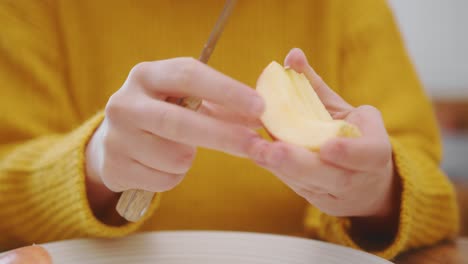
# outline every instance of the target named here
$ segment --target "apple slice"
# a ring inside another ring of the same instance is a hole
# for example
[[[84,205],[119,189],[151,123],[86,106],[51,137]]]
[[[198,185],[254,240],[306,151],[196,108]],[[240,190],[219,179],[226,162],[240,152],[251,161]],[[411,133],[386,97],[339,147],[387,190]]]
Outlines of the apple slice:
[[[306,77],[289,68],[285,68],[273,60],[265,69],[258,79],[256,89],[263,98],[265,102],[265,111],[261,118],[262,123],[270,134],[274,137],[280,140],[305,147],[311,150],[317,151],[323,143],[332,138],[337,137],[359,137],[360,133],[359,129],[353,125],[341,120],[333,120]]]

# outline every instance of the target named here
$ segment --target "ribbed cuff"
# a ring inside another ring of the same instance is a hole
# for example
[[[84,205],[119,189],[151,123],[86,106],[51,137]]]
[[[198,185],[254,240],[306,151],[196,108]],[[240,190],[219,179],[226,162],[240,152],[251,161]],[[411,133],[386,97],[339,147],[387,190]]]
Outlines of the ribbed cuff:
[[[79,235],[103,237],[116,237],[125,235],[135,231],[150,217],[157,207],[159,203],[159,195],[156,195],[146,214],[136,223],[129,223],[118,227],[107,225],[98,220],[93,214],[88,202],[86,194],[85,175],[85,149],[87,143],[104,118],[104,114],[101,112],[96,115],[67,138],[72,145],[72,147],[67,157],[58,162],[57,166],[72,167],[68,174],[71,179],[63,189],[76,190],[76,193],[70,195],[68,201],[62,201],[63,204],[68,203],[68,210],[63,214],[68,213],[70,218],[74,218],[77,222]]]
[[[441,172],[437,170],[437,165],[427,166],[421,162],[431,162],[415,152],[411,155],[406,148],[395,139],[391,139],[396,167],[398,174],[401,178],[402,190],[401,199],[400,214],[397,233],[394,240],[383,250],[370,252],[384,258],[389,259],[393,258],[398,254],[409,249],[432,244],[443,239],[453,237],[458,231],[458,212],[454,192],[452,187]],[[330,216],[321,212],[312,206],[308,211],[305,224],[307,230],[321,239],[331,242],[362,250],[369,251],[359,245],[354,241],[360,241],[351,237],[351,219]],[[433,177],[424,177],[429,175]]]
[[[37,143],[28,144],[18,151],[17,158],[12,157],[11,168],[18,168],[17,177],[8,177],[9,181],[14,181],[9,188],[1,192],[5,195],[9,195],[9,199],[18,204],[9,206],[10,215],[18,215],[11,222],[0,224],[10,230],[11,235],[21,239],[26,243],[39,243],[56,240],[80,237],[120,237],[135,231],[150,217],[157,207],[159,202],[159,195],[156,196],[144,217],[137,223],[130,223],[120,226],[107,225],[99,220],[94,216],[87,199],[85,180],[85,146],[103,119],[104,113],[98,113],[84,124],[69,134],[63,137],[59,136],[41,139]],[[7,201],[0,197],[0,204]]]

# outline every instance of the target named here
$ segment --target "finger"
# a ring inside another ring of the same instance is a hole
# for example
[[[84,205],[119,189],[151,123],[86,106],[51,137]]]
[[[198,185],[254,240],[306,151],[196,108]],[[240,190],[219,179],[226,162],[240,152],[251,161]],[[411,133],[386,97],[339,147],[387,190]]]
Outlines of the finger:
[[[324,144],[320,151],[320,158],[328,164],[331,164],[338,167],[350,170],[364,172],[372,169],[385,168],[391,160],[391,146],[375,140],[359,139],[352,139],[336,138]]]
[[[115,192],[119,192],[131,189],[139,189],[154,192],[163,192],[171,189],[181,182],[184,177],[184,174],[174,174],[165,172],[151,168],[137,161],[121,157],[123,158],[116,158],[112,159],[105,164],[104,165],[104,173],[112,174],[112,177],[105,177],[108,178],[113,179],[113,182],[104,182],[109,189]]]
[[[379,110],[372,106],[368,105],[363,105],[353,109],[353,110],[348,113],[345,119],[348,122],[357,126],[360,130],[363,136],[369,138],[374,138],[379,139],[383,136],[387,134],[384,122],[381,114]]]
[[[244,115],[240,113],[229,110],[221,106],[205,101],[203,101],[201,106],[198,112],[205,115],[210,116],[217,119],[227,121],[225,122],[233,123],[246,126],[253,129],[261,128],[262,124],[259,118],[254,117],[251,115]]]
[[[352,172],[331,166],[322,162],[318,157],[316,153],[313,153],[301,147],[281,142],[276,142],[272,143],[267,142],[255,144],[252,148],[252,158],[260,165],[272,171],[274,174],[283,179],[287,179],[287,182],[293,182],[297,187],[301,187],[306,189],[310,186],[317,187],[331,193],[339,193],[348,188],[351,184],[352,176]]]
[[[199,146],[220,151],[239,156],[247,156],[251,145],[262,138],[253,131],[243,126],[219,120],[162,101],[148,99],[141,103],[135,113],[131,114],[137,118],[130,120],[136,126],[151,133],[170,140],[193,146]]]
[[[31,246],[28,246],[16,249],[8,252],[0,257],[0,264],[32,264],[30,263],[39,264],[52,264],[52,260],[50,256],[46,250],[40,246],[35,245]]]
[[[190,168],[195,157],[196,151],[195,147],[168,140],[141,130],[131,131],[127,128],[123,128],[126,132],[113,136],[119,140],[114,140],[116,146],[112,146],[117,151],[121,153],[125,153],[128,158],[136,160],[146,166],[158,170],[174,174],[186,174]],[[125,138],[125,140],[120,139]]]
[[[334,138],[324,144],[321,148],[319,153],[320,159],[327,163],[343,168],[356,171],[367,171],[372,169],[385,168],[391,161],[392,148],[379,112],[374,108],[366,106],[358,108],[348,115],[347,121],[358,126],[362,133],[362,137],[356,138]]]
[[[324,192],[315,192],[304,189],[299,189],[301,190],[296,191],[299,195],[303,197],[311,204],[322,212],[332,216],[343,217],[354,215],[356,212],[355,206],[350,206],[351,203],[336,196],[332,194]]]
[[[348,110],[353,108],[330,88],[328,86],[309,64],[307,59],[303,51],[299,48],[295,48],[290,51],[286,57],[284,62],[285,66],[288,66],[300,73],[304,73],[322,102],[329,112],[339,112]]]
[[[355,201],[344,200],[332,194],[326,193],[310,193],[306,196],[307,201],[312,204],[322,212],[332,216],[343,217],[358,216],[361,210],[359,207],[354,205],[359,204],[359,201],[353,202]]]
[[[258,95],[256,91],[244,84],[227,76],[192,58],[178,58],[174,59],[145,63],[141,63],[132,70],[132,76],[141,82],[146,89],[154,93],[162,93],[169,96],[181,97],[188,96],[198,97],[215,103],[223,106],[227,108],[251,115],[260,116],[264,108],[264,103],[262,98]]]

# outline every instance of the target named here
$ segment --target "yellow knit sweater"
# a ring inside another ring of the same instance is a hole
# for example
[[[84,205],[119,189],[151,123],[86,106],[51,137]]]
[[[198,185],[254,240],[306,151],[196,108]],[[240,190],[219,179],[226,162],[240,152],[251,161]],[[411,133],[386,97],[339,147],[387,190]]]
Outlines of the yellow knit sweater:
[[[223,1],[207,0],[188,1],[154,0],[126,1],[2,0],[0,7],[0,251],[27,244],[80,237],[118,237],[140,230],[170,230],[193,229],[238,230],[287,234],[301,234],[357,248],[358,237],[350,236],[350,219],[328,216],[309,205],[272,175],[250,161],[200,148],[194,165],[181,185],[159,197],[142,221],[118,227],[105,224],[94,217],[87,202],[84,169],[84,147],[103,117],[100,112],[111,94],[121,87],[131,67],[139,62],[182,56],[197,57],[223,5]],[[385,248],[374,252],[388,259],[405,250],[453,237],[458,227],[458,217],[453,188],[439,168],[441,148],[432,110],[405,51],[391,13],[383,0],[240,0],[210,62],[212,67],[252,86],[263,68],[272,60],[281,61],[292,47],[301,47],[328,84],[353,105],[370,104],[381,110],[392,142],[397,172],[401,178],[403,189],[399,227],[396,239]]]

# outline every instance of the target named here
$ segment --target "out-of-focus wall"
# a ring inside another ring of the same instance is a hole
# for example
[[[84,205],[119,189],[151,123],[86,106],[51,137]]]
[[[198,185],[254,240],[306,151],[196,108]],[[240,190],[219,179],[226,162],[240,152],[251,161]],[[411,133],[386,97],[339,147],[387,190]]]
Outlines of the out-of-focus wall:
[[[393,9],[398,20],[408,48],[423,81],[430,95],[434,98],[438,98],[449,99],[463,97],[468,98],[468,0],[388,0]]]
[[[444,151],[442,167],[450,177],[455,179],[459,178],[468,183],[468,14],[468,0],[387,0],[393,8],[408,49],[428,93],[432,98],[443,134]]]

